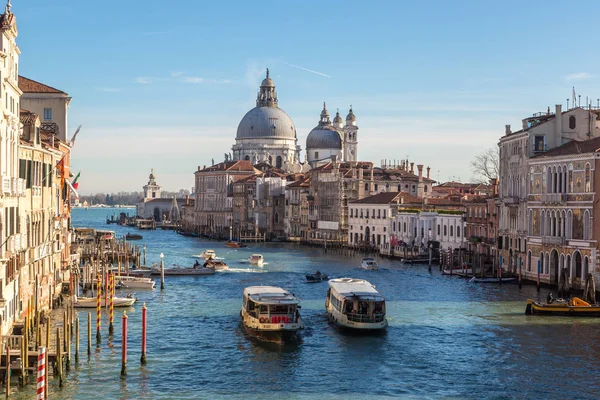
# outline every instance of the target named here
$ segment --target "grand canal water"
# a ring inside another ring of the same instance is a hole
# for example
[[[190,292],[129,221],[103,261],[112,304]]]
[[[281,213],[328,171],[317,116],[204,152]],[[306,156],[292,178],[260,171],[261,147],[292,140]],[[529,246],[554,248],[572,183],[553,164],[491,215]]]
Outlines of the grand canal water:
[[[404,265],[396,261],[380,259],[381,272],[359,270],[360,257],[349,258],[325,253],[321,250],[282,243],[252,244],[246,249],[227,249],[223,243],[179,236],[175,232],[157,230],[141,232],[145,238],[137,244],[146,244],[148,264],[159,261],[159,253],[165,253],[165,265],[190,265],[204,249],[213,248],[233,270],[204,277],[167,278],[165,291],[137,291],[140,303],[127,310],[130,325],[128,376],[120,380],[120,334],[108,339],[106,319],[103,323],[103,341],[88,361],[86,354],[69,373],[64,387],[59,389],[51,377],[51,398],[80,399],[261,399],[474,398],[599,398],[600,388],[596,374],[600,369],[600,323],[596,320],[524,316],[525,300],[529,297],[538,298],[535,287],[511,285],[477,285],[456,277],[443,276],[437,271],[429,273],[426,265]],[[303,275],[317,269],[335,276],[347,276],[368,279],[386,296],[389,327],[383,336],[354,336],[341,333],[328,324],[324,308],[327,284],[306,284]],[[302,314],[306,324],[301,343],[284,347],[256,342],[245,336],[239,324],[239,311],[243,287],[258,284],[283,286],[302,300]],[[123,210],[101,209],[74,209],[73,225],[115,230],[119,236],[134,229],[105,224],[106,217]],[[140,367],[140,326],[142,301],[148,305],[148,365]],[[268,264],[259,270],[244,262],[252,252],[262,253]],[[31,387],[14,393],[16,398],[34,398]],[[86,340],[83,334],[81,348],[86,349]],[[88,317],[86,312],[79,315],[83,322]],[[120,332],[120,320],[114,330]],[[545,299],[547,289],[539,295]]]

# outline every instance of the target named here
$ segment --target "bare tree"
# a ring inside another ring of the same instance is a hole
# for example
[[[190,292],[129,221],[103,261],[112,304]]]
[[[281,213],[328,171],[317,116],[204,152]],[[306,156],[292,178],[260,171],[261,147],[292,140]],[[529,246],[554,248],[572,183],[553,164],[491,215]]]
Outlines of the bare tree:
[[[499,153],[497,148],[489,148],[474,158],[471,162],[471,169],[475,175],[474,179],[478,182],[486,184],[489,184],[491,179],[497,179],[499,175]]]

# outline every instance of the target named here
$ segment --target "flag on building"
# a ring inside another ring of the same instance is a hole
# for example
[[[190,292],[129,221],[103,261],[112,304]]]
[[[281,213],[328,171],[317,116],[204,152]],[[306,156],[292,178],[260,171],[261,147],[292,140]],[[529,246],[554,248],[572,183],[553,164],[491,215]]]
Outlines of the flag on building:
[[[79,174],[77,174],[72,182],[72,185],[74,189],[78,189],[78,180],[80,176],[80,172],[77,173]]]
[[[70,147],[73,147],[76,139],[76,137],[79,132],[81,128],[81,124],[77,129],[73,135],[73,136],[70,141],[69,144]]]
[[[64,186],[65,180],[64,159],[64,156],[59,162],[56,167],[56,168],[60,173],[60,189],[61,191]]]

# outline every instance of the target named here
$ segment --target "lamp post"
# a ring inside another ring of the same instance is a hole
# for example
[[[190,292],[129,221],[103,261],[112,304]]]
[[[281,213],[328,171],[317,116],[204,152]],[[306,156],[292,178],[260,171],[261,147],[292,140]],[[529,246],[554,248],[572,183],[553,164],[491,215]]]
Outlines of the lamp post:
[[[162,253],[160,254],[161,264],[161,290],[163,290],[165,289],[164,280],[164,254]]]

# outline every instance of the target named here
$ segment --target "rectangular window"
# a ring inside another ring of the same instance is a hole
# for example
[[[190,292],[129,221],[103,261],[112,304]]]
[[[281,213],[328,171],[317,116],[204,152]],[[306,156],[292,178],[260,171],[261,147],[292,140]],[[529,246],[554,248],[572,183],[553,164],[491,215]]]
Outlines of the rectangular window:
[[[545,151],[545,136],[536,135],[535,137],[534,135],[534,152],[541,152]]]
[[[21,159],[19,161],[19,178],[24,179],[26,178],[26,170],[27,160]]]
[[[52,108],[44,108],[44,120],[52,120]]]
[[[26,176],[27,178],[26,184],[26,188],[31,188],[32,184],[32,162],[31,160],[27,160]]]

